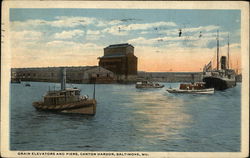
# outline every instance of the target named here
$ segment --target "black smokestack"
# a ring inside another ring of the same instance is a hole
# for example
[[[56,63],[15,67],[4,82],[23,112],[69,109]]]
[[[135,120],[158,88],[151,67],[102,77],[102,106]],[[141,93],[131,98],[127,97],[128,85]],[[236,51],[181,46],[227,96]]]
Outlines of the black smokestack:
[[[226,57],[227,56],[221,56],[221,69],[224,69],[225,70],[227,65],[225,64],[227,63],[226,60],[227,60]]]

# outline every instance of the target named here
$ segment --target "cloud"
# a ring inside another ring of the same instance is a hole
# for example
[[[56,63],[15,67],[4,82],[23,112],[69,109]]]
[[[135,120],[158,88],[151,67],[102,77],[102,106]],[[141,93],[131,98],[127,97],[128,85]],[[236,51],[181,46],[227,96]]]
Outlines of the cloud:
[[[69,31],[63,31],[60,33],[55,33],[54,37],[57,39],[70,39],[77,36],[82,36],[84,33],[84,31],[80,30],[73,30]]]
[[[73,65],[77,66],[82,65],[95,65],[97,62],[97,57],[102,55],[104,46],[98,45],[94,43],[81,43],[66,41],[56,40],[45,43],[37,43],[36,45],[36,49],[30,49],[30,47],[24,47],[19,45],[18,47],[11,47],[11,53],[12,51],[11,57],[12,62],[11,63],[13,67],[22,67],[27,66],[25,67],[36,66],[55,66],[55,65],[59,66],[68,65],[68,66]]]
[[[29,31],[25,30],[27,31],[10,31],[10,41],[11,47],[31,48],[35,48],[37,44],[43,40],[43,33],[38,31]]]
[[[54,49],[62,51],[73,50],[75,51],[80,50],[93,49],[91,50],[101,49],[105,47],[98,45],[94,43],[83,43],[68,41],[55,40],[53,41],[47,42],[46,44],[47,48]]]
[[[151,32],[147,31],[142,31],[142,33],[139,33],[143,36],[132,39],[129,39],[128,42],[138,45],[144,45],[142,44],[149,45],[153,45],[156,47],[164,47],[168,48],[176,45],[180,47],[187,48],[185,47],[192,48],[212,48],[216,46],[215,44],[217,35],[217,31],[216,30],[220,27],[212,25],[208,25],[210,26],[196,27],[182,29],[182,34],[180,38],[179,35],[179,30],[178,28],[167,30],[161,30],[159,29],[157,34],[154,34],[158,36],[159,37],[152,38],[146,37],[142,37],[146,34],[148,34]],[[221,43],[225,43],[227,39],[228,32],[219,32],[220,39]]]
[[[210,31],[217,30],[221,27],[213,25],[209,25],[207,26],[203,26],[195,27],[187,28],[183,28],[183,31],[190,32],[204,31],[209,32]]]
[[[11,24],[11,28],[14,29],[21,29],[19,28],[28,29],[34,29],[38,27],[45,26],[57,27],[62,28],[73,28],[79,26],[84,26],[93,25],[97,27],[106,27],[116,25],[120,23],[122,23],[122,21],[117,20],[113,20],[109,21],[101,19],[89,17],[84,17],[78,16],[80,17],[62,16],[58,16],[53,20],[49,20],[35,19],[23,21],[12,21]]]
[[[121,25],[115,25],[111,27],[107,28],[103,30],[104,34],[105,32],[115,35],[122,35],[120,36],[128,35],[130,31],[137,31],[147,30],[152,28],[161,27],[171,27],[178,26],[173,22],[162,22],[161,20],[161,22],[138,24]],[[143,34],[147,33],[144,31]]]
[[[162,42],[162,45],[166,46],[171,45],[177,45],[172,43],[177,43],[185,40],[185,38],[183,37],[168,37],[154,38],[150,38],[148,39],[143,37],[139,37],[137,38],[136,38],[128,40],[128,43],[131,43],[137,45],[152,45],[159,44],[156,46],[160,47]]]
[[[241,44],[239,43],[233,43],[229,45],[230,49],[240,49],[241,48]],[[226,44],[222,46],[219,48],[226,50],[227,53],[228,45]]]
[[[48,21],[48,24],[55,27],[74,27],[82,25],[83,26],[89,25],[94,23],[98,20],[96,18],[82,17],[73,17],[63,16],[59,16],[54,18],[57,20],[52,21]]]
[[[68,47],[71,46],[71,47],[75,45],[76,43],[75,42],[65,41],[56,40],[54,41],[47,42],[47,46],[56,47],[60,47],[60,48],[64,47]]]
[[[86,36],[85,39],[88,40],[97,40],[101,38],[102,36],[103,38],[102,32],[98,30],[89,30],[86,32]]]
[[[178,46],[178,49],[183,48],[183,49],[190,48],[204,48],[208,47],[208,43],[209,44],[214,41],[215,41],[215,37],[211,36],[206,37],[206,36],[201,38],[197,35],[193,36],[180,36],[182,37],[176,36],[168,36],[153,38],[138,37],[133,39],[129,39],[127,42],[132,44],[140,46],[145,45],[157,47],[168,48],[173,48],[177,49]]]
[[[99,35],[101,32],[102,31],[96,30],[89,30],[85,33],[88,35]]]
[[[37,19],[33,20],[19,21],[14,21],[10,22],[10,27],[13,32],[13,30],[26,29],[33,29],[39,26],[41,26],[48,25],[48,21],[39,19]]]
[[[10,36],[12,40],[20,40],[31,41],[40,39],[42,36],[42,32],[36,31],[29,31],[25,30],[27,31],[11,31],[11,35]]]
[[[157,41],[154,39],[147,39],[143,37],[139,37],[137,38],[128,40],[128,43],[134,44],[138,44],[141,45],[145,44],[149,45],[154,43]]]
[[[213,25],[209,25],[207,26],[191,27],[177,28],[165,30],[159,30],[159,33],[162,33],[168,35],[178,35],[180,28],[181,30],[183,35],[187,34],[190,35],[190,33],[201,33],[199,32],[205,33],[210,32],[215,30],[219,30],[221,28],[218,26]]]
[[[87,40],[94,41],[98,40],[102,37],[101,36],[97,35],[86,35],[85,39]]]
[[[118,20],[113,20],[109,21],[98,19],[98,21],[96,25],[96,26],[101,27],[105,27],[115,25],[117,25],[123,22]]]
[[[161,21],[161,22],[150,23],[140,24],[132,24],[128,25],[127,29],[128,28],[134,30],[146,30],[151,28],[164,27],[172,27],[177,26],[176,23],[172,22],[165,22]]]
[[[105,46],[98,45],[94,43],[84,43],[83,45],[82,43],[82,48],[89,49],[103,49],[104,47]]]
[[[146,31],[142,31],[142,32],[139,33],[141,34],[148,34],[150,32]]]
[[[230,48],[241,48],[241,44],[239,43],[234,43],[230,45]]]
[[[123,30],[120,28],[124,25],[117,25],[119,26],[115,26],[108,28],[105,29],[101,32],[106,33],[108,33],[114,35],[123,36],[128,35],[128,31],[127,30]]]
[[[165,37],[149,38],[147,39],[143,37],[140,37],[133,39],[128,40],[129,43],[140,44],[151,44],[168,42],[177,42],[175,41],[179,42],[188,40],[192,41],[190,40],[194,41],[192,40],[197,40],[197,38],[193,37],[189,37],[191,38],[187,39],[184,37],[179,37],[165,36]]]
[[[72,51],[73,49],[72,50],[68,50],[56,51],[56,49],[51,50],[49,49],[38,49],[32,50],[24,48],[11,48],[12,52],[16,52],[18,53],[13,53],[11,61],[12,67],[37,67],[58,66],[74,66],[93,65],[97,65],[97,57],[101,55],[99,54],[100,50],[96,50],[94,49],[90,50],[86,49],[80,50],[76,50]]]
[[[59,27],[62,28],[64,27],[71,28],[78,26],[84,26],[96,23],[98,23],[98,21],[96,18],[82,17],[73,17],[63,16],[59,16],[52,20],[45,20],[37,19],[22,21],[12,21],[11,24],[11,28],[14,29],[21,29],[19,28],[28,29],[32,29],[43,26]]]

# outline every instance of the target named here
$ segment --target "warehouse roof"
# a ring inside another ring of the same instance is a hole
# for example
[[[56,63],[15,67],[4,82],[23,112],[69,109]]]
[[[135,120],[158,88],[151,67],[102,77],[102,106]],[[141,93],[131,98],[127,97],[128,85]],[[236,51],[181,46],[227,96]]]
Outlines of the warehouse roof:
[[[127,43],[122,43],[124,44],[118,44],[110,45],[107,47],[105,48],[112,48],[125,47],[129,46],[134,47],[132,45]]]

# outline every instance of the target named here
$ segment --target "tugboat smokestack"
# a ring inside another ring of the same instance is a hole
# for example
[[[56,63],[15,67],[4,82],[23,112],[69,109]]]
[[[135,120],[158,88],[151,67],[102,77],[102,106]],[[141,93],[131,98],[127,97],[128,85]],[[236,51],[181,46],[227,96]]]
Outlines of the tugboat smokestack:
[[[66,68],[62,67],[64,68],[61,68],[61,90],[65,90],[66,88]]]

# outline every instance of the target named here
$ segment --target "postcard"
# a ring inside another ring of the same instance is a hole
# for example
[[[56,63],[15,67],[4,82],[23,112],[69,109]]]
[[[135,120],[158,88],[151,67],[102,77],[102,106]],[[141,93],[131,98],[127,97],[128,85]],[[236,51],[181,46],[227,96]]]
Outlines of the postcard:
[[[249,50],[249,6],[247,2],[224,1],[220,2],[170,1],[18,1],[3,1],[2,15],[1,58],[1,157],[143,157],[247,157],[249,153]]]

